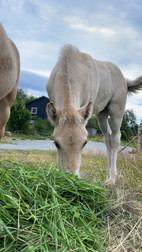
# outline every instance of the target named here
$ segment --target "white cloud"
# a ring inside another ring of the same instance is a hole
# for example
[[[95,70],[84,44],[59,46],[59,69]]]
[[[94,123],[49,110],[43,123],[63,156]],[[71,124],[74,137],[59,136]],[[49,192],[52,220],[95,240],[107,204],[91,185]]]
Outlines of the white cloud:
[[[45,92],[43,91],[36,90],[32,89],[28,88],[30,89],[24,89],[25,93],[29,96],[39,97],[42,96],[46,96],[47,97],[48,96],[46,90]]]
[[[18,44],[18,48],[20,52],[21,60],[21,69],[37,73],[41,73],[44,76],[49,76],[49,74],[51,71],[54,65],[57,60],[58,50],[55,43],[47,42],[46,43],[41,41],[23,39],[21,42],[19,40]]]
[[[43,21],[45,22],[50,21],[56,14],[57,16],[58,10],[58,9],[54,7],[45,0],[31,0],[31,1],[33,5],[36,9],[38,17]]]
[[[10,38],[15,42],[19,49],[21,57],[21,68],[48,77],[55,64],[57,61],[61,47],[66,43],[70,43],[78,47],[79,49],[88,53],[93,57],[99,60],[111,61],[120,67],[125,77],[133,79],[142,74],[142,20],[141,16],[142,6],[138,1],[132,1],[128,0],[124,1],[116,1],[110,0],[108,4],[105,0],[99,1],[77,1],[40,0],[42,1],[36,0],[1,0],[0,3],[1,20]],[[137,95],[132,97],[131,103],[128,101],[127,106],[132,108],[135,106],[139,118],[141,114],[141,104],[140,106],[141,96]]]
[[[121,68],[121,72],[122,71],[126,79],[127,78],[131,80],[135,79],[136,78],[141,75],[142,75],[142,66],[138,64],[134,64],[133,63],[125,65],[124,64]]]
[[[23,69],[21,70],[26,71],[37,74],[41,76],[43,76],[49,78],[51,71],[45,71],[33,69],[28,69],[30,68],[26,69]]]
[[[109,28],[105,27],[103,29],[102,27],[99,31],[106,36],[111,36],[115,34],[115,31]]]
[[[94,26],[90,27],[92,26],[88,26],[84,24],[79,23],[81,24],[78,23],[78,24],[73,23],[75,24],[70,24],[70,27],[76,30],[84,31],[87,32],[92,33],[96,32],[98,28]]]
[[[5,12],[8,11],[17,12],[17,15],[19,11],[21,12],[23,10],[24,0],[16,1],[18,0],[10,0],[4,1],[6,0],[1,0],[0,6],[1,4],[1,10],[2,8]]]
[[[142,92],[140,92],[136,95],[128,95],[126,106],[126,109],[133,109],[133,110],[136,115],[137,119],[137,123],[141,123],[140,122],[142,119]]]
[[[78,17],[73,15],[74,16],[65,16],[61,19],[64,19],[62,20],[68,23],[69,27],[75,30],[83,31],[89,33],[100,33],[104,35],[105,36],[112,36],[114,34],[114,30],[110,29],[112,28],[104,27],[100,27],[87,24],[88,22],[88,20],[84,20]]]
[[[109,12],[107,12],[108,8],[102,8],[102,11],[96,12],[92,10],[89,14],[82,11],[72,11],[71,15],[66,15],[62,17],[62,19],[70,31],[70,37],[71,41],[78,41],[77,46],[78,45],[90,54],[96,59],[105,60],[111,61],[117,64],[120,68],[126,66],[126,69],[129,64],[141,65],[142,49],[142,34],[137,27],[134,26],[125,16],[123,11],[123,19],[122,16],[122,11],[120,11],[110,5]]]

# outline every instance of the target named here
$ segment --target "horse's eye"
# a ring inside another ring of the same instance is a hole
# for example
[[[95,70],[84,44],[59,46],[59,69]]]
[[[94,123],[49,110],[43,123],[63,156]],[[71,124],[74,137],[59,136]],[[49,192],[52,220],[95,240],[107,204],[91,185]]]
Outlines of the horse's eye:
[[[55,146],[59,149],[60,149],[60,145],[58,141],[54,141]]]
[[[87,140],[86,140],[83,145],[83,149],[87,143]]]

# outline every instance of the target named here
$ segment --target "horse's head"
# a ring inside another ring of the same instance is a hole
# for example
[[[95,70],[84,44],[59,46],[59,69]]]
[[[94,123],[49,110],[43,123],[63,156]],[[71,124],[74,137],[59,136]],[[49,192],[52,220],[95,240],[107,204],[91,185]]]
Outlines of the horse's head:
[[[79,175],[79,170],[81,162],[81,157],[82,151],[87,142],[87,136],[88,134],[86,130],[85,126],[91,114],[92,110],[92,102],[91,102],[86,106],[79,109],[78,110],[71,106],[67,106],[66,108],[61,110],[61,109],[56,108],[53,102],[49,102],[47,106],[47,113],[50,120],[53,123],[54,127],[54,142],[57,148],[58,156],[58,164],[60,167],[62,166],[70,170],[75,174]]]

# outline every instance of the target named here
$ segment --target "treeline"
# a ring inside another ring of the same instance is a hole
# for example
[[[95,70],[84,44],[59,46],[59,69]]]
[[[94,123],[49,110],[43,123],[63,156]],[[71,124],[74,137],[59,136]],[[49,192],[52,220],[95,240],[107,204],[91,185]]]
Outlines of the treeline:
[[[138,131],[138,126],[136,122],[136,116],[133,110],[126,110],[123,117],[121,128],[121,139],[127,141],[131,139],[132,137],[137,135]],[[98,124],[98,122],[95,116],[92,116],[89,120],[87,125],[93,127],[95,127],[97,131],[97,134],[102,134]],[[111,122],[109,122],[110,124],[111,127]]]
[[[32,116],[29,110],[26,109],[26,103],[36,99],[36,97],[32,96],[28,97],[28,95],[22,90],[24,89],[18,89],[16,99],[12,107],[11,108],[11,112],[9,120],[6,126],[6,130],[9,131],[16,133],[18,133],[30,135],[43,135],[48,136],[52,135],[53,131],[53,127],[49,121],[48,118],[44,119],[44,120],[36,116]]]
[[[16,100],[11,109],[11,113],[10,118],[6,126],[7,131],[23,133],[30,135],[36,135],[51,136],[53,132],[53,127],[47,117],[45,120],[35,116],[33,116],[31,114],[26,108],[25,104],[30,101],[31,101],[37,98],[33,96],[29,97],[22,89],[18,89]],[[121,138],[124,140],[130,140],[133,136],[137,135],[138,127],[136,123],[136,116],[133,110],[126,110],[124,114],[124,115],[121,128]],[[97,134],[102,134],[95,116],[92,116],[89,120],[87,126],[95,127],[97,132]]]

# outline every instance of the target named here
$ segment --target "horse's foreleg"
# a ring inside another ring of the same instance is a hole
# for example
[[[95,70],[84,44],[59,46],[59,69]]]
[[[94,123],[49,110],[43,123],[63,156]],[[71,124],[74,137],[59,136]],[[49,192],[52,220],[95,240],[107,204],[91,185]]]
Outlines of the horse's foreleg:
[[[108,171],[109,171],[111,164],[111,132],[108,122],[107,125],[108,123],[107,130],[104,134],[105,142],[105,143],[107,151],[108,165]]]
[[[7,102],[6,101],[5,97],[4,99],[0,101],[0,142],[1,142],[3,135],[4,137],[5,130],[5,126],[9,118],[10,114],[10,108]]]
[[[108,173],[106,181],[106,184],[115,184],[115,182],[117,175],[117,168],[116,164],[117,160],[117,154],[120,142],[120,131],[118,131],[114,133],[112,131],[111,138],[111,149],[110,166],[108,168]]]
[[[5,131],[5,127],[4,126],[1,130],[0,128],[0,144],[2,139],[2,138],[4,135]]]
[[[99,125],[103,134],[104,134],[105,142],[107,151],[108,165],[108,175],[110,170],[111,164],[111,131],[108,121],[108,115],[107,111],[104,111],[97,115],[97,120],[98,118]],[[109,176],[107,176],[107,181],[109,178]]]

